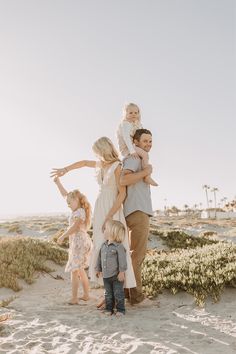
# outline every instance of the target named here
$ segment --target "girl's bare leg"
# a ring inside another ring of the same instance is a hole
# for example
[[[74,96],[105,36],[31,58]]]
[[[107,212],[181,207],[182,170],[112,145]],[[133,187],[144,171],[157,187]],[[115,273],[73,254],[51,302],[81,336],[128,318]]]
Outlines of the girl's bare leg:
[[[79,280],[79,271],[77,270],[73,271],[72,271],[71,275],[72,289],[72,298],[69,302],[69,304],[74,305],[74,304],[78,304],[78,296]]]
[[[84,269],[80,269],[82,270],[79,270],[79,274],[81,282],[82,282],[83,292],[83,296],[78,299],[81,299],[85,301],[89,300],[89,282],[86,271]]]
[[[144,169],[149,163],[149,156],[147,152],[140,148],[136,146],[135,145],[135,149],[139,156],[141,157],[142,161],[142,168]],[[158,185],[151,177],[151,175],[149,175],[144,178],[145,183],[149,184],[153,186],[158,186]]]

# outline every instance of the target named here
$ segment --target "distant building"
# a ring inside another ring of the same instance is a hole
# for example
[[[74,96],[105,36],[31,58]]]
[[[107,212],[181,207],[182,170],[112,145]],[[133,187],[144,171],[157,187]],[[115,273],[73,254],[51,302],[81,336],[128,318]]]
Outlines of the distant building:
[[[227,212],[221,211],[216,211],[216,214],[214,210],[207,211],[205,210],[201,212],[201,218],[204,219],[208,218],[215,219],[213,218],[220,219],[236,219],[236,212],[231,211]]]

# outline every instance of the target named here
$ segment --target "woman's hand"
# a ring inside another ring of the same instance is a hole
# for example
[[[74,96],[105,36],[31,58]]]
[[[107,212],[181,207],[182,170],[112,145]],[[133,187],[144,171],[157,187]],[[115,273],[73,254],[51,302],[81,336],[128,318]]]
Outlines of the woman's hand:
[[[102,272],[96,272],[96,277],[99,278],[102,274]]]
[[[66,168],[60,168],[62,169],[54,168],[53,168],[50,175],[52,176],[50,177],[61,177],[65,175],[68,171]]]
[[[106,217],[106,218],[102,226],[102,232],[104,233],[106,227],[106,223],[108,220],[112,220],[112,217]]]
[[[120,282],[124,282],[125,278],[125,273],[123,272],[119,272],[118,276],[117,277]]]

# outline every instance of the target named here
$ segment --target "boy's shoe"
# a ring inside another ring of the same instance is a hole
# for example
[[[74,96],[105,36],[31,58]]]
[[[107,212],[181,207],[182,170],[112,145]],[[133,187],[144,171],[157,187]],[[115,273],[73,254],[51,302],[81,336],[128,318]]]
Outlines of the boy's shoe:
[[[112,311],[104,310],[101,312],[107,316],[112,316],[113,314],[113,312]]]

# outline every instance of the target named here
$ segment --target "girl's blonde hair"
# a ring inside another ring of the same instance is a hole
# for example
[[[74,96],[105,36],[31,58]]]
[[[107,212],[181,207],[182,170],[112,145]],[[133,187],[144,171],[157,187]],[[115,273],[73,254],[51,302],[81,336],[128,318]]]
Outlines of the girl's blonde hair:
[[[125,120],[127,119],[127,112],[128,108],[134,107],[138,109],[139,114],[137,118],[138,122],[142,121],[141,120],[141,114],[140,109],[137,104],[133,103],[130,102],[130,103],[125,104],[124,108],[123,109],[123,114],[122,119]]]
[[[103,162],[108,163],[119,161],[119,156],[117,151],[110,139],[106,137],[101,137],[94,143],[92,148],[94,152],[98,155]]]
[[[125,238],[125,234],[126,230],[124,224],[119,221],[113,220],[108,220],[106,223],[106,228],[109,234],[109,239],[118,243],[122,243],[123,242]]]
[[[88,201],[87,197],[83,194],[77,189],[75,189],[67,194],[67,197],[78,200],[79,204],[79,207],[83,208],[85,211],[85,225],[87,229],[89,229],[91,225],[91,206],[89,202]]]

